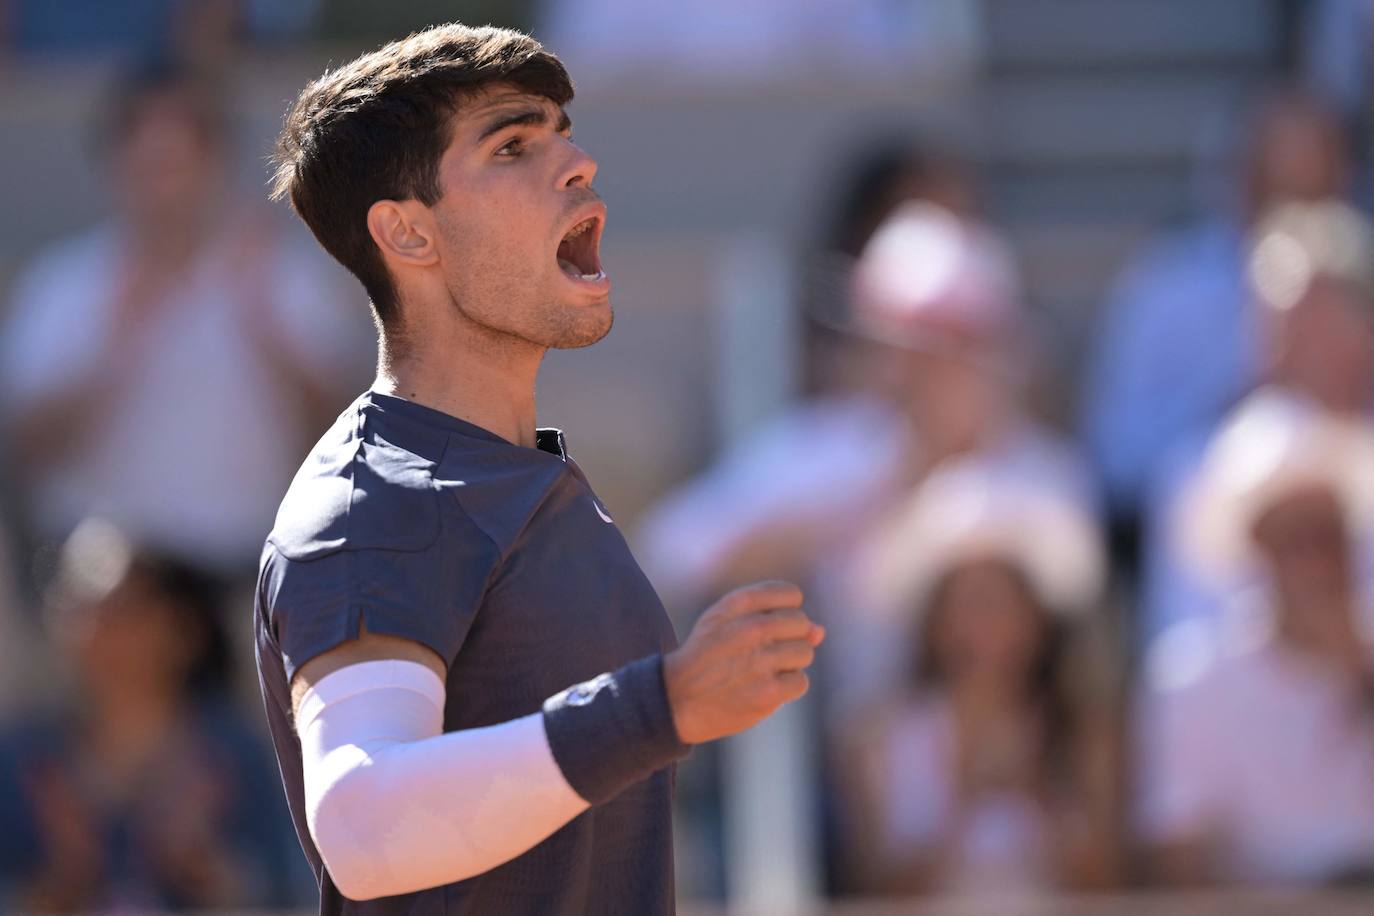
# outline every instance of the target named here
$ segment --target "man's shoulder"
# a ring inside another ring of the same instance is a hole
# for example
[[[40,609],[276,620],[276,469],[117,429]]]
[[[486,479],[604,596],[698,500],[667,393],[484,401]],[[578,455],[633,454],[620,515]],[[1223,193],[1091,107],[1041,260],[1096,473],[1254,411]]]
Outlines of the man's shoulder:
[[[282,502],[268,540],[273,549],[288,560],[310,560],[343,550],[423,551],[434,545],[442,533],[444,516],[458,516],[457,531],[489,542],[503,556],[522,534],[568,468],[558,457],[420,422],[393,403],[379,405],[366,393],[345,410],[312,450],[295,477]]]
[[[356,402],[343,412],[311,451],[297,473],[281,503],[268,541],[279,553],[290,560],[307,560],[348,549],[419,551],[432,545],[440,533],[439,500],[441,488],[435,485],[435,457],[411,443],[400,444],[369,421],[361,402]]]

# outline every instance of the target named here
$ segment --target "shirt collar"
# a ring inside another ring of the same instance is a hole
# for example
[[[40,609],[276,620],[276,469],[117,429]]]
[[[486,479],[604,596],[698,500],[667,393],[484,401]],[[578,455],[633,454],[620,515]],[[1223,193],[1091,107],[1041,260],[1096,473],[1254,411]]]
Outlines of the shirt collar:
[[[520,447],[501,436],[484,428],[441,411],[396,396],[369,390],[364,396],[365,402],[384,412],[391,412],[431,427],[436,427],[467,436],[516,447]],[[536,449],[554,456],[566,462],[568,458],[566,440],[561,428],[536,428]]]

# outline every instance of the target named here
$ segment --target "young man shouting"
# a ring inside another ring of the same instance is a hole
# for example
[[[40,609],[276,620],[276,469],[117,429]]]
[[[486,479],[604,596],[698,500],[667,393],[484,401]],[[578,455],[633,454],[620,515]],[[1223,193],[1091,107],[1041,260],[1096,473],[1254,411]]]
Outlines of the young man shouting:
[[[297,830],[321,886],[321,913],[566,914],[664,914],[674,912],[670,812],[673,763],[692,745],[745,730],[808,689],[805,673],[824,634],[800,609],[801,593],[783,582],[736,590],[708,609],[680,649],[654,592],[556,430],[535,429],[534,379],[546,349],[590,346],[610,330],[612,314],[598,251],[606,210],[592,186],[597,164],[573,143],[565,107],[574,93],[562,63],[522,33],[452,24],[420,32],[328,73],[305,89],[288,116],[278,151],[277,196],[287,197],[324,247],[358,277],[371,297],[380,332],[377,379],[321,439],[290,486],[263,554],[255,617],[258,663],[270,724]]]

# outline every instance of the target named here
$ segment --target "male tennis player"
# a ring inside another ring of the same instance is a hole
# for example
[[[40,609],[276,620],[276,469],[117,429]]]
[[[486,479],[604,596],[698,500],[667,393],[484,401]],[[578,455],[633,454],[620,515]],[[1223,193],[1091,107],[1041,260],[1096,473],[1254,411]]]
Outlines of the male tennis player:
[[[674,910],[670,814],[672,767],[689,746],[744,730],[807,690],[806,669],[824,633],[803,614],[799,590],[782,582],[736,590],[708,610],[679,649],[662,606],[556,430],[535,428],[534,378],[546,349],[588,346],[607,334],[613,319],[598,251],[606,210],[592,187],[597,164],[573,143],[565,107],[574,91],[561,63],[525,34],[453,24],[420,32],[329,72],[306,88],[289,113],[279,145],[275,195],[287,197],[323,246],[361,280],[375,309],[380,337],[377,379],[321,439],[290,486],[263,554],[255,618],[259,670],[273,737],[298,833],[321,886],[321,913],[666,915]]]

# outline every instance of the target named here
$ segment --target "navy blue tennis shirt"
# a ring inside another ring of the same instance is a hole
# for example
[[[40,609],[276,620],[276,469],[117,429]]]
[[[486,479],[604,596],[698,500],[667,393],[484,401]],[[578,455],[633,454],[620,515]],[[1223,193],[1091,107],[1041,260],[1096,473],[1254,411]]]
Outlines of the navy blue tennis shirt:
[[[677,644],[663,606],[556,430],[539,429],[536,448],[520,447],[472,424],[400,398],[368,392],[343,413],[315,447],[290,486],[263,551],[255,608],[257,663],[272,736],[297,833],[321,887],[321,914],[568,914],[665,914],[674,912],[670,805],[674,762],[688,751],[676,736],[663,682],[662,655]],[[550,746],[567,781],[592,807],[536,847],[487,873],[439,888],[362,903],[341,896],[311,840],[306,823],[300,746],[293,725],[289,682],[301,664],[357,636],[362,629],[411,639],[434,650],[447,664],[445,731],[483,727],[542,711]]]

